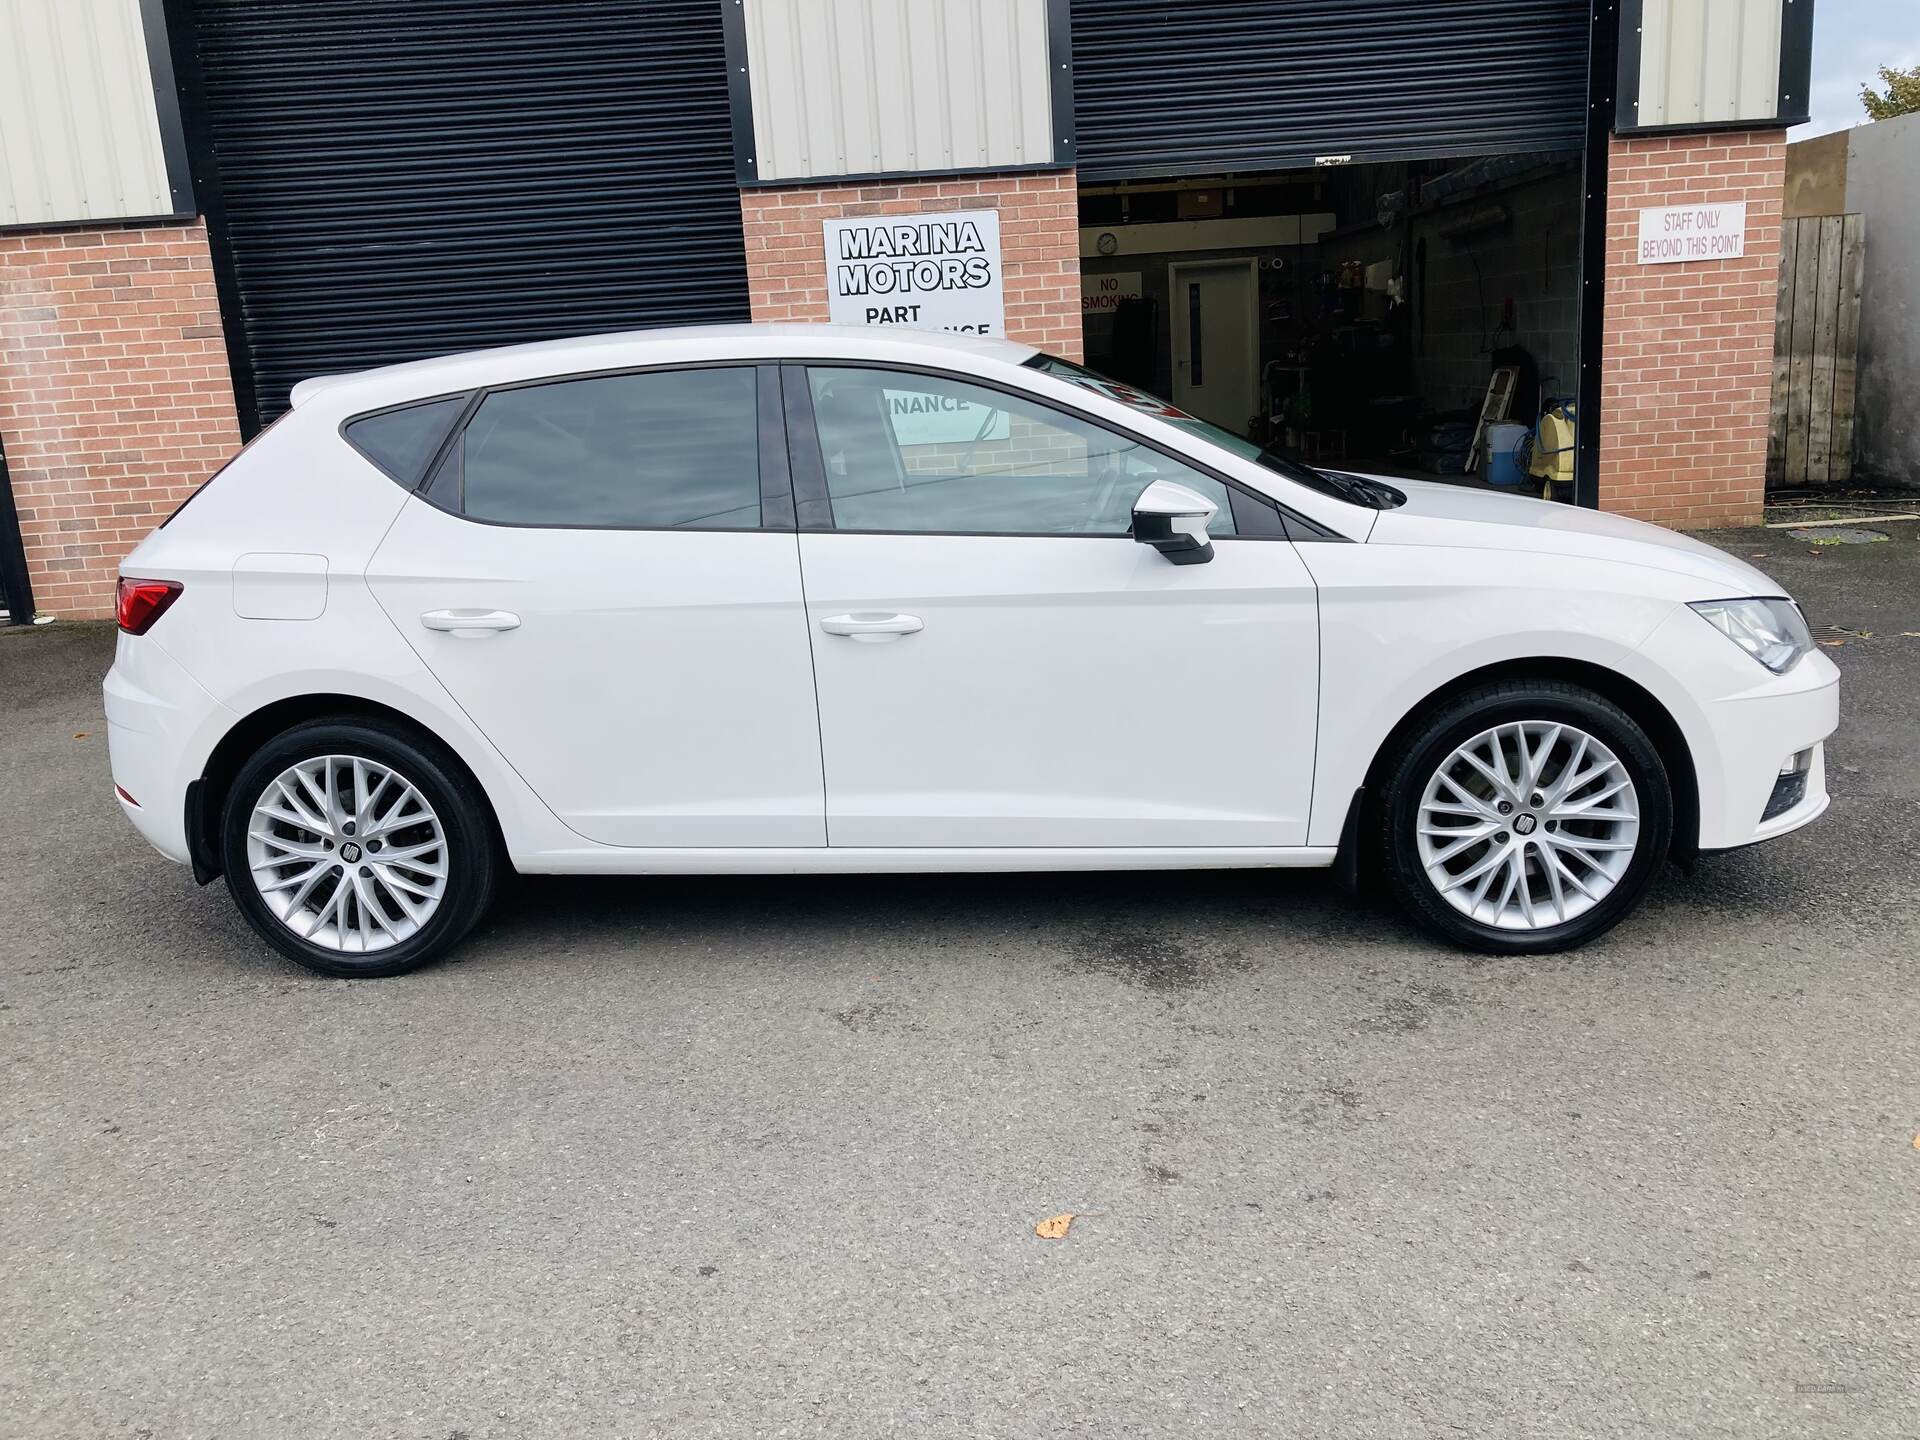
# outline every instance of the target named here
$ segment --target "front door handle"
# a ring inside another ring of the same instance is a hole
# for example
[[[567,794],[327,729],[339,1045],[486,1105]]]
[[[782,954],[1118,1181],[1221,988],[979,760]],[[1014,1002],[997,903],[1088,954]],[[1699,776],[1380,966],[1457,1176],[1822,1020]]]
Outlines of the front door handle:
[[[847,637],[861,643],[882,643],[920,632],[924,627],[919,617],[902,614],[883,614],[862,612],[826,617],[820,621],[821,628],[826,634]]]
[[[423,626],[431,630],[450,633],[461,638],[478,638],[491,633],[517,628],[521,623],[518,614],[500,610],[486,611],[474,609],[441,609],[422,613],[419,618]]]

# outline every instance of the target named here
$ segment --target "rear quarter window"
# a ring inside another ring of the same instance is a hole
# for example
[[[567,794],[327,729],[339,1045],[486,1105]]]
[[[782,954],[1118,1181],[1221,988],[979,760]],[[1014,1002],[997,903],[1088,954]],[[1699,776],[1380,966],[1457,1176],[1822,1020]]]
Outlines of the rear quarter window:
[[[368,414],[348,421],[341,431],[350,444],[385,473],[408,488],[416,487],[466,405],[468,397],[462,394]]]

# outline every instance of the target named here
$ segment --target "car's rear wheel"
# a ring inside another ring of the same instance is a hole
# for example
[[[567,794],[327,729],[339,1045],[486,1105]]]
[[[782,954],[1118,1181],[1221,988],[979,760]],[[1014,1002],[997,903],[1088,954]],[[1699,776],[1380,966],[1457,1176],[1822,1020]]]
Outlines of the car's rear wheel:
[[[245,763],[228,791],[222,821],[223,861],[230,889],[253,928],[280,952],[323,974],[348,977],[390,976],[412,970],[448,952],[480,918],[492,895],[498,865],[484,796],[441,748],[381,722],[356,718],[314,721],[295,727],[266,744]]]
[[[1597,693],[1556,681],[1507,681],[1478,688],[1448,701],[1414,736],[1386,784],[1381,837],[1385,874],[1402,903],[1425,928],[1460,945],[1490,953],[1538,954],[1574,948],[1607,932],[1638,904],[1667,855],[1673,824],[1672,788],[1657,749],[1632,717]]]

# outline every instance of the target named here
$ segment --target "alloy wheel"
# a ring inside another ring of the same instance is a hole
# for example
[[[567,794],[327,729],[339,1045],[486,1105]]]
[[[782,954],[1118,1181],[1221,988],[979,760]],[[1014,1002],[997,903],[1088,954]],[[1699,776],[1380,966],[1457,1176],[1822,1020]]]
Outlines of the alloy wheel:
[[[288,930],[310,944],[345,953],[371,953],[391,948],[418,934],[438,910],[446,891],[450,861],[442,822],[418,787],[390,766],[359,756],[329,754],[299,761],[273,779],[258,798],[249,819],[247,849],[252,882],[263,902]]]
[[[1605,900],[1624,878],[1639,845],[1640,804],[1631,776],[1614,752],[1596,737],[1570,724],[1526,720],[1487,729],[1454,749],[1436,769],[1421,798],[1416,819],[1419,858],[1434,889],[1455,911],[1480,924],[1509,930],[1539,930],[1571,922]]]

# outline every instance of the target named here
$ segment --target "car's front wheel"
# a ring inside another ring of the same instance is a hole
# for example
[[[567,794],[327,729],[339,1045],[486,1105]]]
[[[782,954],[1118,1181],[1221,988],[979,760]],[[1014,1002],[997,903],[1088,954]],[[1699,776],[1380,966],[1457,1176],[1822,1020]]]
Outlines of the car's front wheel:
[[[1599,694],[1558,681],[1505,681],[1478,688],[1449,700],[1414,736],[1388,779],[1381,814],[1384,869],[1391,887],[1417,921],[1445,939],[1484,952],[1535,954],[1575,948],[1606,933],[1637,905],[1666,857],[1673,827],[1672,785],[1656,748],[1632,717]]]
[[[410,971],[444,954],[472,928],[491,898],[498,864],[485,801],[471,780],[440,748],[377,720],[342,719],[302,723],[266,744],[246,762],[228,790],[222,821],[223,862],[230,890],[254,929],[275,948],[312,970],[343,977],[384,977]]]

